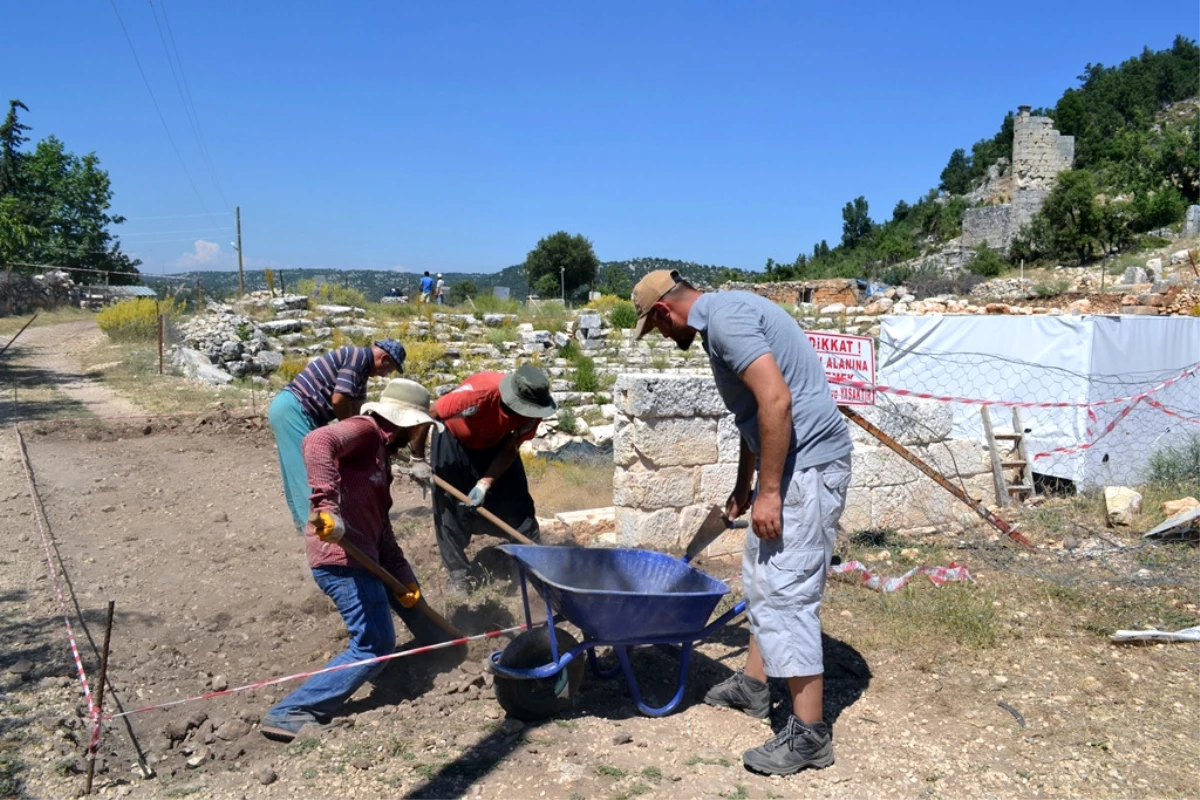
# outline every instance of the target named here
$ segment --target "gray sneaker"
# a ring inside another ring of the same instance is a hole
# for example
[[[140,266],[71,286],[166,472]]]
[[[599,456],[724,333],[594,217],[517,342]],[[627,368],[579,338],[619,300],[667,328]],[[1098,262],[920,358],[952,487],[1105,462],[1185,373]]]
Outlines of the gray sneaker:
[[[469,573],[465,570],[450,571],[446,584],[446,591],[448,595],[459,598],[466,598],[470,591]]]
[[[711,688],[704,698],[704,702],[710,705],[741,710],[755,718],[764,719],[770,714],[770,690],[768,684],[747,675],[740,669],[734,675]]]
[[[771,775],[790,775],[806,768],[826,768],[834,763],[832,734],[828,725],[824,721],[806,725],[792,714],[783,729],[763,745],[745,752],[743,756],[744,767],[754,772]]]

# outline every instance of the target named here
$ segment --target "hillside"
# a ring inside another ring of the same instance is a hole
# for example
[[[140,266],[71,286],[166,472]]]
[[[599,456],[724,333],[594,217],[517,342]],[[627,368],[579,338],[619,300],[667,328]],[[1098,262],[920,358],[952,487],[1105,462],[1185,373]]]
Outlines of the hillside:
[[[595,289],[628,297],[636,281],[649,272],[658,269],[674,269],[698,284],[717,285],[731,279],[749,277],[743,272],[728,268],[670,259],[646,257],[620,261],[601,262]],[[275,271],[276,289],[282,277],[285,288],[294,286],[301,280],[308,279],[335,283],[359,290],[370,299],[379,299],[394,286],[411,295],[421,277],[419,273],[384,270],[287,269]],[[462,281],[470,281],[483,292],[495,286],[509,287],[513,297],[523,297],[527,291],[522,265],[517,264],[492,273],[472,272],[448,272],[442,274],[449,286]],[[238,289],[237,271],[195,271],[175,274],[167,277],[192,285],[199,279],[206,292],[218,296],[232,296]],[[245,271],[246,291],[266,289],[266,280],[263,271]]]

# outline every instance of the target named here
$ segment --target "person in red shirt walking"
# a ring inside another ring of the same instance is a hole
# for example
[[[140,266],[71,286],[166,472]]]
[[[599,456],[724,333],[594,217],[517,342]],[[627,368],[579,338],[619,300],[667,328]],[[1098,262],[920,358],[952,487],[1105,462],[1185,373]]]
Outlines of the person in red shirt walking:
[[[325,666],[330,668],[392,653],[396,644],[393,609],[422,645],[449,640],[450,636],[416,608],[421,592],[416,574],[396,540],[388,515],[392,503],[390,460],[393,453],[436,424],[429,412],[430,392],[411,380],[391,380],[378,401],[362,404],[362,414],[313,431],[303,438],[302,448],[310,489],[310,514],[305,539],[308,564],[319,587],[333,600],[350,634],[349,647]],[[259,726],[266,737],[289,742],[305,723],[324,724],[359,687],[382,669],[383,663],[367,664],[313,676],[267,712]],[[350,541],[404,585],[407,592],[393,595],[384,583],[347,555],[337,541]]]
[[[473,375],[434,403],[430,416],[445,423],[445,431],[435,432],[430,448],[429,462],[424,461],[425,448],[424,433],[419,434],[411,447],[414,460],[412,476],[419,481],[429,482],[433,473],[467,495],[472,507],[482,506],[527,537],[537,541],[539,530],[524,468],[518,452],[521,443],[535,437],[540,420],[555,413],[556,408],[545,372],[531,365],[522,365],[514,373],[482,372]],[[495,526],[436,486],[432,487],[436,539],[442,559],[449,573],[447,591],[465,593],[468,588],[469,564],[465,551],[473,534],[503,535]]]

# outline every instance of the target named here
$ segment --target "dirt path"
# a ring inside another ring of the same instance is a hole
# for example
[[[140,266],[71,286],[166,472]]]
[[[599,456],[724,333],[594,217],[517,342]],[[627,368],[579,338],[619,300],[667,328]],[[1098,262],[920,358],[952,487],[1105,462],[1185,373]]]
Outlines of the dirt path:
[[[104,417],[136,415],[142,411],[135,404],[111,390],[85,372],[80,363],[81,356],[105,337],[94,321],[85,320],[26,329],[11,347],[0,364],[0,374],[7,390],[16,382],[18,386],[18,401],[22,392],[38,397],[34,409],[22,408],[21,418],[44,416],[38,408],[46,399],[42,397],[47,389],[63,394],[80,413]],[[12,402],[0,403],[0,424],[10,422],[13,415]],[[2,344],[7,344],[9,337],[5,337]]]

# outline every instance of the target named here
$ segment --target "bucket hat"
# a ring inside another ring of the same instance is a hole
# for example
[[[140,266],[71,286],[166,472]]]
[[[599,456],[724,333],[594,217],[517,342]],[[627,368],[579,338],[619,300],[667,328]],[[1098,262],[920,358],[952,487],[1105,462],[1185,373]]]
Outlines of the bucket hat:
[[[501,380],[500,385],[501,398],[506,406],[519,415],[531,418],[545,418],[555,413],[557,407],[550,393],[549,381],[543,370],[528,364],[520,366],[515,372],[506,374]]]
[[[378,402],[367,402],[362,405],[361,414],[373,413],[385,419],[398,427],[406,428],[432,423],[441,431],[442,425],[430,417],[430,392],[414,380],[403,379],[392,379],[383,391]]]

